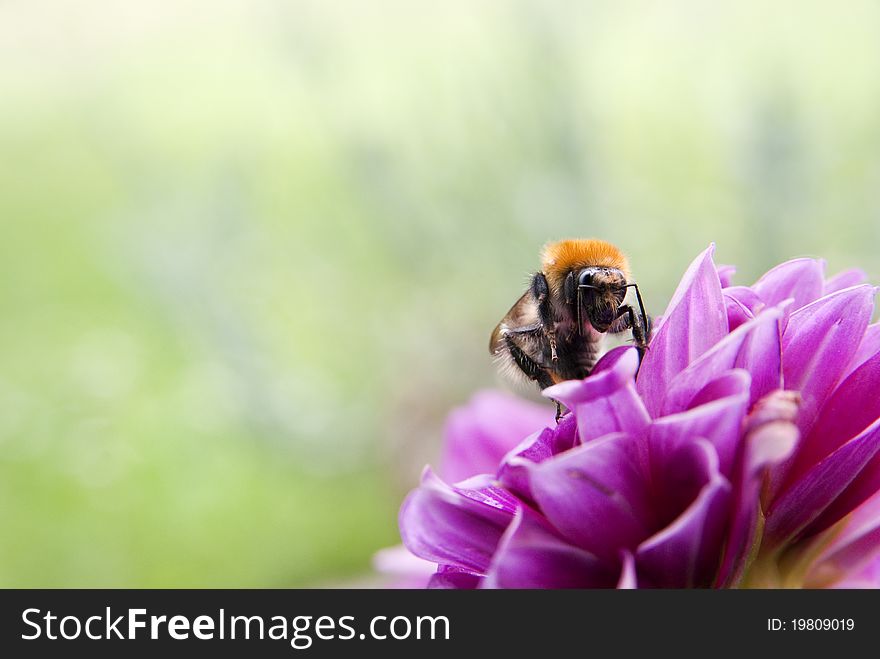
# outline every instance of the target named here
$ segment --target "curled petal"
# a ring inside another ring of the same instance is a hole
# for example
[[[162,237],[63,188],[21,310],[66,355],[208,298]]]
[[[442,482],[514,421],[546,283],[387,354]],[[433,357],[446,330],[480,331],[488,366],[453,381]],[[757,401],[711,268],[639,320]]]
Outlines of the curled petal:
[[[789,541],[797,536],[833,503],[880,450],[880,418],[858,436],[846,443],[807,472],[782,492],[767,512],[765,534],[777,542]],[[811,532],[825,530],[814,525]]]
[[[728,328],[731,332],[754,317],[751,311],[734,298],[724,295],[728,320]]]
[[[853,357],[873,311],[874,287],[864,285],[843,290],[824,297],[792,313],[782,338],[782,350],[784,355],[783,372],[786,389],[800,391],[802,398],[801,413],[798,420],[799,427],[804,434],[809,431],[821,406],[838,381],[844,368]]]
[[[675,451],[650,451],[650,476],[654,526],[651,530],[652,534],[664,528],[678,518],[686,508],[690,506],[704,487],[719,474],[719,461],[713,446],[703,438],[692,438],[691,442],[681,443]]]
[[[590,442],[529,468],[530,488],[535,500],[550,523],[570,542],[608,561],[617,561],[620,549],[634,547],[652,531],[652,506],[642,465],[640,442],[627,434],[617,433]]]
[[[716,585],[726,587],[737,583],[742,576],[749,552],[756,541],[759,524],[760,504],[759,497],[767,470],[786,460],[796,447],[800,434],[794,422],[798,413],[800,398],[796,392],[780,390],[767,395],[756,404],[744,423],[742,456],[738,463],[733,480],[732,506],[728,536],[719,572],[716,578]]]
[[[602,561],[594,555],[567,542],[539,515],[527,508],[522,508],[503,536],[484,582],[485,588],[518,588],[523,589],[546,588],[606,588],[615,586],[620,568],[613,563]]]
[[[403,543],[414,555],[434,563],[448,565],[468,572],[485,573],[502,534],[512,519],[517,504],[509,494],[491,485],[489,478],[467,481],[453,488],[436,477],[430,469],[425,469],[420,487],[409,494],[401,508],[399,522]]]
[[[744,307],[750,311],[753,316],[760,312],[765,307],[775,305],[768,305],[752,288],[744,286],[734,286],[723,289],[723,296],[736,300]]]
[[[728,321],[719,278],[712,259],[714,244],[700,254],[687,270],[664,315],[662,321],[658,323],[639,372],[637,388],[651,417],[659,416],[665,395],[667,383],[675,376],[724,337],[728,331]]]
[[[638,433],[648,425],[650,418],[635,388],[635,375],[639,366],[637,350],[630,347],[621,347],[610,352],[603,360],[603,368],[595,370],[587,379],[566,381],[545,389],[543,394],[561,402],[575,413],[580,442],[584,443],[613,432]]]
[[[497,474],[500,484],[524,501],[531,503],[533,499],[528,482],[528,467],[567,450],[575,445],[577,438],[576,420],[573,414],[569,414],[562,418],[556,428],[550,427],[536,433],[525,440],[504,458]]]
[[[482,580],[482,576],[451,566],[442,566],[430,579],[427,586],[430,589],[442,589],[471,590],[479,588]]]
[[[768,271],[751,287],[768,306],[774,306],[788,298],[794,298],[792,310],[796,310],[816,300],[823,294],[825,262],[821,260],[806,258],[797,258],[781,264]]]
[[[731,265],[726,265],[718,264],[716,268],[721,286],[723,289],[732,286],[732,280],[737,270],[735,266]]]
[[[636,589],[638,586],[638,581],[636,571],[634,555],[628,551],[624,551],[623,554],[621,574],[617,585],[617,589]]]
[[[852,268],[841,272],[831,277],[825,282],[823,294],[826,295],[837,291],[864,283],[868,281],[867,275],[863,270],[856,268]]]
[[[699,390],[689,403],[687,409],[689,410],[733,395],[748,394],[751,377],[745,369],[733,369],[720,375],[706,384],[703,388]]]
[[[750,399],[752,403],[781,385],[781,353],[779,339],[778,321],[782,312],[778,309],[768,309],[752,320],[745,323],[725,337],[675,377],[669,385],[663,408],[664,414],[671,414],[688,408],[695,395],[709,383],[720,375],[734,368],[743,368],[751,374],[751,386]]]
[[[652,457],[672,454],[685,444],[693,442],[695,438],[704,438],[712,444],[718,455],[721,473],[730,476],[740,439],[741,424],[748,406],[750,378],[745,371],[735,370],[722,375],[706,389],[716,389],[719,395],[697,406],[682,412],[666,416],[654,421],[650,427],[648,444]]]
[[[568,450],[576,444],[577,438],[577,426],[575,416],[570,413],[561,419],[558,424],[547,427],[526,438],[504,458],[505,462],[515,457],[525,459],[535,463],[540,462],[545,459]]]
[[[610,396],[633,381],[639,366],[638,355],[635,349],[627,346],[620,346],[610,351],[600,359],[588,378],[580,380],[567,380],[543,390],[543,394],[547,397],[561,402],[571,409],[579,404],[589,402],[598,398]]]
[[[731,487],[729,482],[718,471],[713,447],[703,440],[698,440],[683,448],[683,452],[702,452],[701,460],[708,468],[708,482],[703,486],[695,500],[668,526],[641,544],[636,552],[636,561],[640,578],[653,587],[704,587],[709,585],[715,573],[727,518]]]
[[[446,423],[444,447],[440,472],[441,476],[449,482],[456,482],[478,474],[494,472],[501,458],[525,437],[539,429],[553,423],[553,412],[551,407],[536,404],[499,391],[486,390],[477,393],[466,406],[459,407],[451,413]]]
[[[628,353],[634,349],[626,345],[616,347],[603,354],[591,371],[590,376],[595,376],[605,371],[621,368],[620,363],[623,362],[629,364],[627,360],[631,359]],[[624,368],[624,373],[629,371],[633,368],[629,365]]]

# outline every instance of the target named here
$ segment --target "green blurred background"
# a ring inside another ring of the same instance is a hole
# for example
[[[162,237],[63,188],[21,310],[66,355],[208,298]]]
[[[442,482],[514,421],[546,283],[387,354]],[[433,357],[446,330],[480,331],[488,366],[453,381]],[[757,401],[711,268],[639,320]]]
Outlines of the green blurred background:
[[[396,511],[424,462],[436,459],[445,414],[477,389],[499,383],[486,350],[489,332],[520,293],[545,241],[568,236],[603,236],[627,250],[651,312],[660,313],[692,256],[715,240],[718,262],[739,264],[739,281],[746,284],[779,260],[805,254],[827,257],[830,271],[858,265],[880,280],[880,9],[877,2],[530,2],[391,0],[359,2],[208,0],[158,2],[4,0],[0,10],[0,586],[315,586],[361,583],[376,549],[397,542]]]

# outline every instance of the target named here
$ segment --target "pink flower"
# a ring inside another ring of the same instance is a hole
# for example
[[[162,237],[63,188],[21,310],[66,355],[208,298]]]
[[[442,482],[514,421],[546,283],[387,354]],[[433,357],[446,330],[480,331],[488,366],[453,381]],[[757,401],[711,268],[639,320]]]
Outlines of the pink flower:
[[[515,416],[510,403],[496,404],[487,399],[456,415],[448,455],[473,457],[483,473],[469,478],[471,469],[446,469],[453,477],[444,480],[427,469],[420,486],[406,498],[400,513],[401,535],[410,552],[438,566],[431,584],[450,587],[771,587],[876,584],[880,547],[880,397],[880,328],[870,323],[875,291],[857,270],[824,280],[822,262],[801,258],[775,267],[751,287],[731,286],[732,268],[715,268],[710,247],[690,265],[657,328],[641,367],[634,348],[618,348],[606,354],[586,380],[562,382],[544,392],[573,411],[557,425],[551,424],[518,441],[529,430],[509,421]],[[520,443],[496,463],[488,446],[498,448]]]

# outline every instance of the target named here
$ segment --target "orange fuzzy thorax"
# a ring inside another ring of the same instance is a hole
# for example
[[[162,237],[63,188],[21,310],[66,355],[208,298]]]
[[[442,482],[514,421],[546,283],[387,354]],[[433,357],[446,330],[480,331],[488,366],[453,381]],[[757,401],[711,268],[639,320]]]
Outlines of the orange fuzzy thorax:
[[[617,247],[610,243],[599,239],[570,239],[547,244],[544,248],[542,254],[542,270],[546,277],[551,288],[558,294],[565,278],[570,271],[590,266],[597,266],[614,268],[622,271],[628,282],[630,277],[629,266],[627,258]]]

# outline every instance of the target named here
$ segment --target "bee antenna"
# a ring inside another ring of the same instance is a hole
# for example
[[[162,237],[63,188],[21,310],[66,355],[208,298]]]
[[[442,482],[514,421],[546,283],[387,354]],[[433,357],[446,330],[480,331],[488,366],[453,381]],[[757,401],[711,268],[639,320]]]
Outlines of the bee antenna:
[[[577,305],[577,318],[578,334],[582,335],[583,331],[582,318],[582,313],[581,309],[582,305],[582,299],[581,288],[579,285],[577,292],[576,307]]]

